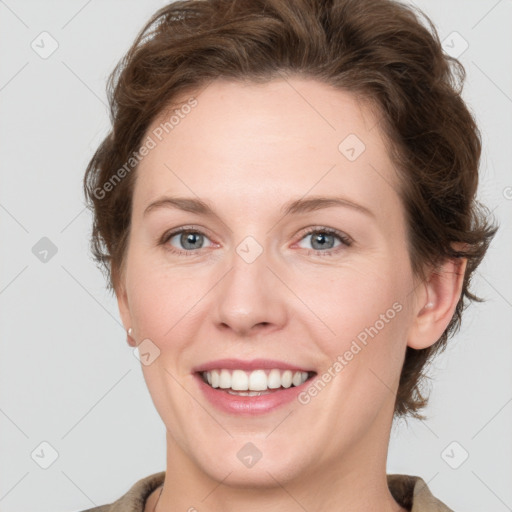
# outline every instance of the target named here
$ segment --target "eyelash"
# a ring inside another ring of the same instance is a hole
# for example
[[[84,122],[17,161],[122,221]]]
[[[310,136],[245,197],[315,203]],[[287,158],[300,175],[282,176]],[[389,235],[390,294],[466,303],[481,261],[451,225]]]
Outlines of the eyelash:
[[[320,226],[309,228],[304,232],[303,232],[299,241],[313,233],[322,233],[335,236],[339,239],[341,243],[338,247],[327,250],[322,251],[318,250],[307,250],[307,255],[311,255],[320,256],[320,257],[337,255],[340,251],[347,247],[351,246],[353,242],[348,236],[341,232],[333,228],[324,227]]]
[[[324,251],[316,250],[308,250],[307,255],[313,255],[322,257],[327,256],[332,256],[336,254],[345,247],[350,247],[353,243],[352,239],[343,233],[333,228],[317,226],[308,229],[307,231],[303,233],[299,241],[313,233],[323,233],[336,236],[341,241],[341,245],[336,248]],[[159,245],[163,245],[167,251],[177,255],[190,256],[195,256],[200,249],[184,251],[175,248],[167,244],[168,241],[178,234],[184,233],[184,232],[203,235],[207,237],[207,235],[201,231],[190,227],[184,226],[180,228],[164,234],[160,240]]]

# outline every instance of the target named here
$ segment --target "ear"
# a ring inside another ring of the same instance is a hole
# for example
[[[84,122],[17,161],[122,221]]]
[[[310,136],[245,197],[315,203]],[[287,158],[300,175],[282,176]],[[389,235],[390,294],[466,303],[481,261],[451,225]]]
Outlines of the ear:
[[[122,322],[126,332],[132,325],[132,323],[128,298],[125,285],[124,278],[119,278],[116,283],[114,289]],[[127,334],[127,341],[130,345],[135,346],[136,344],[132,337]]]
[[[410,331],[407,345],[414,349],[422,349],[432,346],[442,335],[453,316],[455,309],[460,298],[467,262],[466,257],[449,259],[432,271],[427,281],[423,283],[424,289],[416,296],[418,297],[413,325]]]

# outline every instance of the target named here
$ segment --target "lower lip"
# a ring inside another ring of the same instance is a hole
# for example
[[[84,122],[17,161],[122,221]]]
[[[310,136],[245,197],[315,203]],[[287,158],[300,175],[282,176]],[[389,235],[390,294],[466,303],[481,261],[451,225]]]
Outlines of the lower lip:
[[[311,384],[311,379],[296,387],[295,386],[266,394],[258,396],[243,396],[233,395],[219,388],[214,388],[205,383],[201,375],[196,373],[195,376],[201,390],[207,399],[216,407],[224,412],[239,415],[254,415],[267,413],[275,410],[285,404],[292,402],[303,389]]]

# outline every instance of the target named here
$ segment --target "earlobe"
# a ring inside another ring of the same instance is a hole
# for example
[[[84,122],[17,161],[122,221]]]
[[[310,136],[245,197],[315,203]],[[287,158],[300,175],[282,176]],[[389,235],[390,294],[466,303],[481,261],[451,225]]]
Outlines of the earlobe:
[[[133,347],[137,346],[136,340],[134,338],[133,328],[131,326],[131,319],[128,302],[127,294],[125,288],[121,286],[116,288],[116,295],[121,318],[126,331],[126,338],[127,344]]]
[[[138,345],[133,337],[133,329],[130,327],[127,332],[127,342],[130,346],[135,347]]]
[[[421,294],[422,303],[418,306],[408,340],[408,346],[415,349],[423,349],[431,346],[438,341],[449,324],[452,318],[460,297],[464,280],[464,276],[467,262],[467,258],[451,258],[433,270],[428,280],[424,284],[425,292]]]
[[[131,327],[132,322],[130,312],[127,294],[126,289],[122,283],[119,283],[115,288],[115,292],[118,305],[119,311],[123,325],[128,335],[128,331]]]

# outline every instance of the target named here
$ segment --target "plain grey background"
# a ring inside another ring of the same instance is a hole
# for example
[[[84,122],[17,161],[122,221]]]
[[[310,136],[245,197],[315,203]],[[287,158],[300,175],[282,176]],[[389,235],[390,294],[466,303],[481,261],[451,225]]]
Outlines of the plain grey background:
[[[104,82],[148,17],[165,3],[161,1],[93,0],[50,1],[0,0],[0,170],[0,224],[2,231],[0,278],[0,511],[7,512],[30,511],[77,511],[119,499],[137,479],[165,469],[165,428],[152,403],[138,362],[127,343],[114,298],[107,293],[103,277],[92,261],[88,247],[91,219],[83,204],[82,177],[91,155],[109,129]],[[512,510],[512,229],[512,33],[512,0],[424,0],[413,2],[430,16],[450,51],[457,52],[468,73],[463,95],[476,117],[483,135],[480,198],[492,211],[502,226],[474,280],[474,290],[487,301],[467,309],[461,330],[431,368],[432,388],[427,420],[396,424],[392,432],[387,472],[420,475],[428,484],[434,494],[456,511],[503,512]]]

